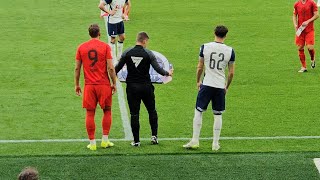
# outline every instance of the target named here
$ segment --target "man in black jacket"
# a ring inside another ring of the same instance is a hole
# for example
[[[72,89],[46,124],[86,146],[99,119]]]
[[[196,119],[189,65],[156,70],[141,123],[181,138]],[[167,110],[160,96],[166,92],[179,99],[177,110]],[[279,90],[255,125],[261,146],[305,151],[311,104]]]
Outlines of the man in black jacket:
[[[141,99],[145,105],[149,115],[149,121],[151,128],[152,133],[151,142],[153,144],[158,144],[157,134],[158,128],[158,117],[157,112],[155,106],[155,102],[154,87],[151,83],[149,71],[150,65],[160,74],[164,76],[172,76],[173,72],[172,69],[168,72],[161,68],[158,63],[154,54],[150,50],[146,49],[148,42],[149,38],[146,32],[140,32],[137,36],[136,42],[136,46],[128,49],[124,51],[119,62],[115,68],[117,74],[126,63],[127,67],[128,73],[126,80],[127,86],[126,91],[127,95],[127,99],[130,111],[131,117],[131,127],[134,139],[134,141],[130,144],[133,146],[140,146],[139,132],[140,128],[139,119],[139,115]]]

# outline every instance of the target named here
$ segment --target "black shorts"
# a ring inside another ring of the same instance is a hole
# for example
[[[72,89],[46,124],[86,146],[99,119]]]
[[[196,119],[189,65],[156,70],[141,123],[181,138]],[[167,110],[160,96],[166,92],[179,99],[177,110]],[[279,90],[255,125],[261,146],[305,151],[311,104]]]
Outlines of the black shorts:
[[[225,109],[225,91],[224,89],[216,88],[204,85],[202,85],[200,86],[200,90],[198,93],[196,104],[196,109],[201,112],[202,112],[206,110],[211,100],[212,102],[212,109],[214,112],[218,112],[222,113]]]
[[[108,32],[109,36],[114,37],[116,37],[118,35],[124,34],[125,30],[123,21],[120,22],[115,24],[108,23]]]
[[[131,115],[137,115],[139,114],[141,101],[143,102],[148,112],[155,111],[155,103],[154,86],[150,83],[127,83],[127,85],[126,90],[128,103]]]

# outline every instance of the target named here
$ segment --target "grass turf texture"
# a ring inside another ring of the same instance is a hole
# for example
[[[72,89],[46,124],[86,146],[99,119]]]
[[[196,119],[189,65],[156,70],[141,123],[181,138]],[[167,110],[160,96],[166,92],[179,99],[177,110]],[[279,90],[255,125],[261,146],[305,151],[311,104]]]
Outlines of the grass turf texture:
[[[257,137],[270,136],[320,136],[319,123],[315,115],[320,114],[318,97],[319,83],[319,67],[304,74],[296,73],[300,66],[294,41],[294,31],[291,19],[294,1],[259,1],[224,1],[200,0],[192,2],[172,1],[141,0],[133,2],[131,20],[125,24],[127,37],[125,47],[133,46],[136,33],[142,30],[147,31],[151,37],[149,48],[161,52],[174,64],[175,72],[173,81],[167,85],[156,85],[156,98],[159,117],[159,137],[171,138],[184,137],[191,137],[194,106],[196,95],[195,73],[200,45],[206,42],[212,41],[212,29],[217,24],[224,24],[230,28],[226,44],[233,46],[237,57],[235,78],[227,97],[227,111],[223,117],[222,137],[243,136]],[[104,23],[98,17],[97,2],[81,0],[76,2],[55,0],[51,1],[38,1],[6,0],[0,2],[1,35],[0,50],[0,100],[0,139],[65,139],[86,138],[84,123],[85,111],[81,109],[81,99],[74,95],[73,79],[74,57],[77,46],[82,42],[88,40],[87,26],[96,21],[104,31]],[[295,179],[294,174],[302,174],[297,179],[318,177],[311,158],[319,157],[319,153],[307,153],[319,150],[319,140],[263,140],[237,141],[225,140],[221,142],[223,154],[211,154],[209,141],[203,141],[198,151],[186,151],[180,147],[187,141],[164,141],[158,146],[149,146],[145,141],[140,149],[132,149],[127,142],[117,142],[114,148],[93,153],[85,149],[86,143],[56,143],[0,144],[0,163],[1,179],[13,179],[21,168],[28,165],[37,166],[45,179],[88,179],[89,175],[82,171],[89,164],[98,164],[90,169],[96,180],[105,176],[105,159],[111,159],[114,172],[110,174],[110,178],[120,178],[132,175],[150,178],[149,172],[154,168],[165,177],[187,178],[191,168],[199,171],[197,178],[205,178],[213,175],[224,178],[241,177],[246,180],[247,175],[255,174],[252,179],[280,179],[284,177]],[[124,138],[116,95],[114,96],[113,119],[111,138]],[[212,112],[205,112],[201,137],[212,137]],[[141,116],[141,137],[149,138],[150,134],[146,111],[142,107]],[[101,112],[97,110],[97,138],[100,138],[101,130],[100,126]],[[187,165],[179,170],[171,167],[170,163]],[[140,173],[136,174],[136,169],[127,162],[137,163]],[[260,158],[265,161],[271,161],[267,169],[261,163]],[[261,154],[254,154],[254,152],[289,152],[282,154],[273,153]],[[244,163],[243,167],[232,162],[231,158]],[[154,163],[156,158],[162,160],[161,164]],[[218,171],[213,170],[214,165],[218,164]],[[235,176],[224,174],[234,172]],[[103,32],[102,39],[107,39]],[[61,173],[62,165],[66,167]],[[318,21],[315,28],[319,29]],[[317,45],[316,53],[320,52]],[[275,163],[278,157],[283,157]],[[288,166],[291,162],[296,165]],[[154,165],[146,167],[148,163]],[[249,154],[236,154],[240,152]]]
[[[155,155],[117,156],[60,156],[24,157],[6,158],[0,159],[0,163],[7,163],[6,171],[0,175],[1,179],[9,178],[14,179],[14,174],[19,173],[20,169],[27,165],[33,165],[37,167],[41,175],[41,179],[277,179],[277,177],[282,177],[282,179],[318,179],[317,171],[312,162],[312,157],[320,155],[320,153],[308,152],[310,153],[270,153],[238,154],[198,154],[196,155],[182,154],[177,155],[173,154]],[[126,165],[122,165],[125,161]],[[55,168],[51,168],[54,164]]]

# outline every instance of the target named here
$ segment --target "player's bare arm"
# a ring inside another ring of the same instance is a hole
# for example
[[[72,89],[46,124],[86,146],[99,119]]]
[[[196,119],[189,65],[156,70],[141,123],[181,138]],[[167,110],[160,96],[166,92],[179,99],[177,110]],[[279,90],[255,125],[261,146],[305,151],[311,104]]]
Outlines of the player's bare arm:
[[[297,26],[297,15],[293,13],[293,18],[292,16],[293,22],[293,24],[296,31],[298,27]]]
[[[131,8],[131,4],[130,0],[128,0],[125,4],[124,8],[123,6],[124,11],[123,16],[128,16],[128,14]]]
[[[196,73],[197,86],[198,90],[200,90],[201,80],[201,76],[203,72],[204,66],[204,58],[202,57],[200,57],[199,60],[197,67],[197,75]]]
[[[235,68],[235,64],[233,63],[229,63],[228,66],[228,73],[227,82],[225,90],[225,93],[227,93],[229,87],[233,79],[234,75]]]
[[[80,74],[81,67],[82,65],[82,61],[78,60],[76,60],[75,63],[75,71],[74,75],[75,89],[76,95],[80,96],[82,92],[81,93],[81,88],[79,84]]]
[[[313,17],[306,21],[302,23],[303,26],[307,26],[309,23],[314,21],[319,18],[319,14],[318,11],[315,11]]]
[[[112,62],[112,59],[107,59],[107,69],[109,74],[109,78],[110,77],[112,81],[112,86],[111,84],[112,90],[113,95],[116,91],[116,77],[117,79],[115,69]]]

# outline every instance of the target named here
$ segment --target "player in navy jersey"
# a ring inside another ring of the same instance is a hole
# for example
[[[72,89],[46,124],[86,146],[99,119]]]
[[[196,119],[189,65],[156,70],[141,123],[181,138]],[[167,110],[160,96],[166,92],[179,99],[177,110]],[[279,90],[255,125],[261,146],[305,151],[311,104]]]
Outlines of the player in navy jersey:
[[[199,148],[199,140],[200,132],[202,124],[202,113],[206,110],[208,105],[211,100],[212,104],[212,108],[214,116],[213,137],[212,150],[217,150],[220,148],[219,141],[222,124],[222,114],[225,109],[225,96],[228,90],[233,78],[235,65],[234,66],[235,58],[234,49],[224,44],[225,39],[228,31],[227,27],[223,26],[217,26],[214,31],[215,35],[215,39],[214,42],[207,43],[201,46],[200,51],[199,60],[197,70],[197,87],[199,91],[198,94],[196,104],[195,113],[193,121],[193,136],[190,142],[182,146],[188,148]],[[228,66],[228,71],[227,84],[225,78],[225,70]],[[205,66],[205,73],[203,81],[201,83],[201,76],[203,72]]]

